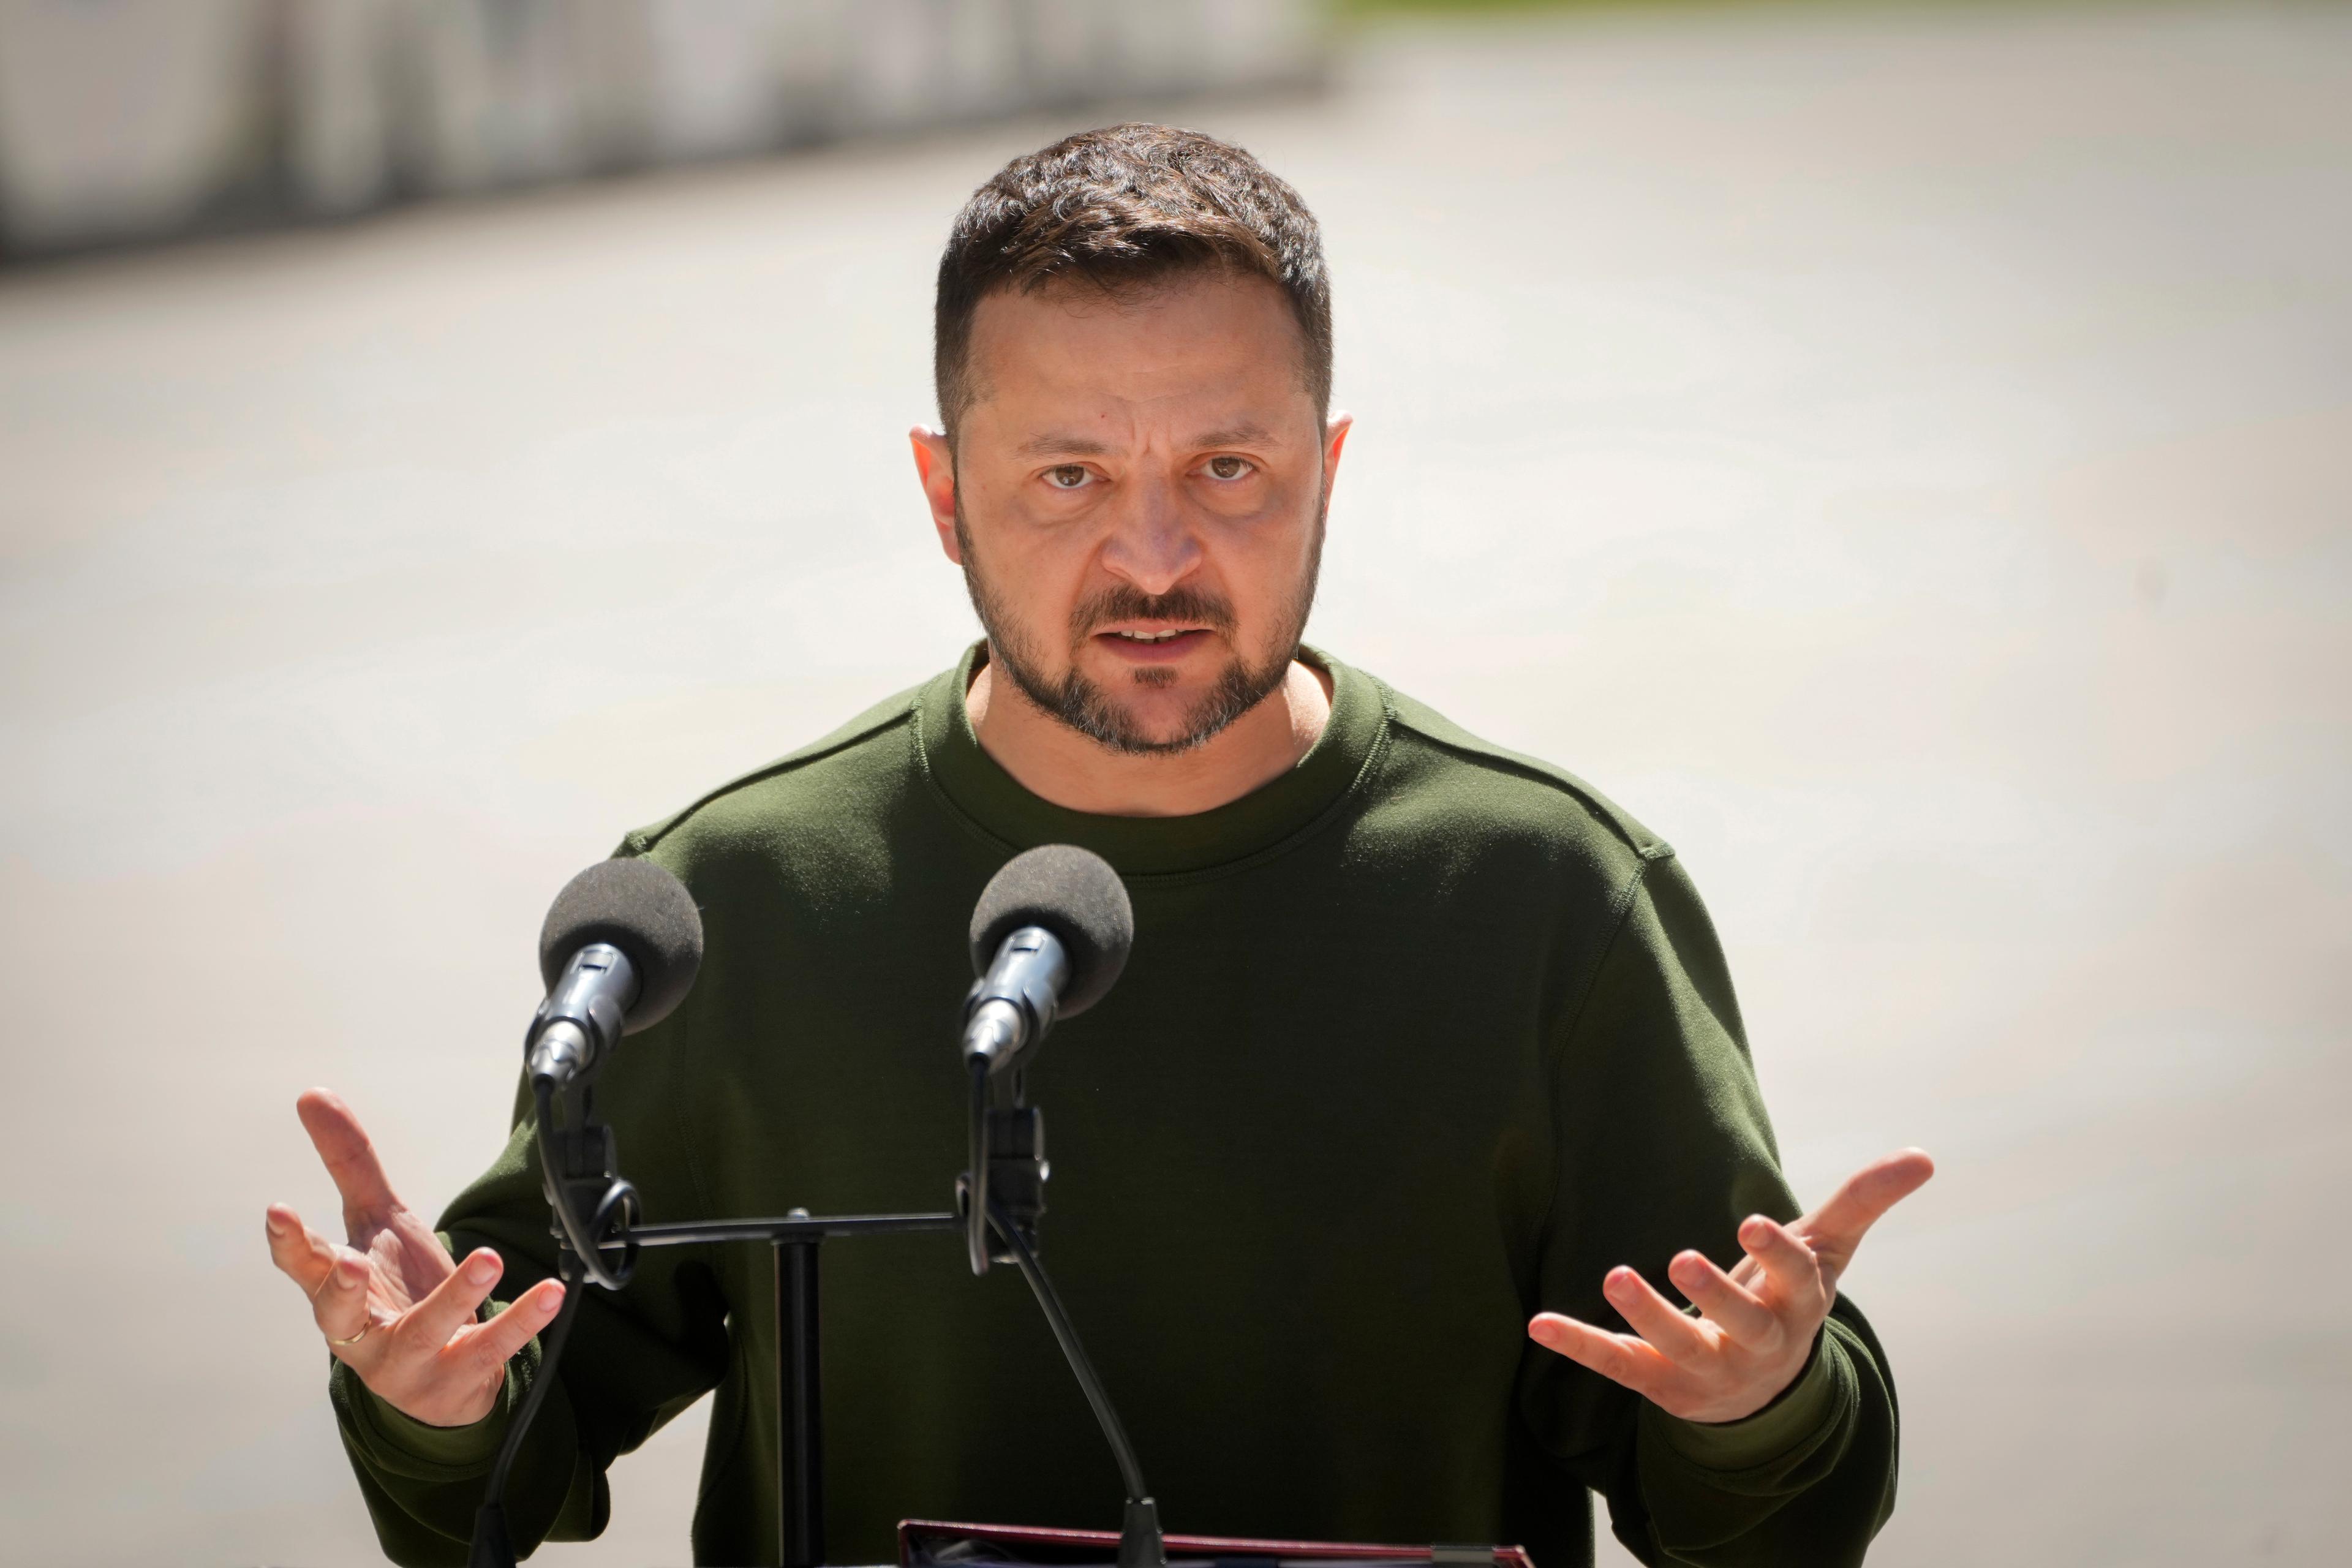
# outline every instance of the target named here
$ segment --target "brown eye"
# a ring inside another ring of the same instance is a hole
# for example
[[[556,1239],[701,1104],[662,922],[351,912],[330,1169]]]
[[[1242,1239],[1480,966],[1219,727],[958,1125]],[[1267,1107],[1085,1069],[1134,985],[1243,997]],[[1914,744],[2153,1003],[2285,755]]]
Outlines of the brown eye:
[[[1239,479],[1252,471],[1254,466],[1245,459],[1234,456],[1225,455],[1212,458],[1206,467],[1213,478],[1223,480]]]
[[[1049,485],[1061,489],[1074,489],[1082,487],[1089,478],[1088,471],[1081,465],[1070,464],[1056,467],[1047,470],[1045,477]]]

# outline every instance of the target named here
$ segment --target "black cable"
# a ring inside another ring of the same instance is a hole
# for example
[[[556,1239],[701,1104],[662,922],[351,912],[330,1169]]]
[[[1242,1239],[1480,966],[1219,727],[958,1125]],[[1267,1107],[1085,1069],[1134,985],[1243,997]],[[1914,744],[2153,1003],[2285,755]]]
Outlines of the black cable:
[[[567,1249],[558,1251],[558,1276],[565,1284],[565,1300],[544,1335],[540,1363],[530,1387],[514,1416],[489,1474],[469,1547],[468,1568],[511,1568],[516,1560],[506,1521],[504,1501],[509,1474],[530,1426],[545,1398],[586,1290],[583,1279],[570,1266],[579,1260]]]
[[[987,1273],[991,1252],[987,1233],[991,1205],[988,1197],[988,1172],[991,1156],[990,1122],[990,1065],[984,1058],[971,1060],[968,1138],[970,1163],[966,1196],[967,1256],[975,1277]]]
[[[514,1417],[489,1473],[469,1544],[468,1568],[513,1568],[516,1560],[505,1515],[505,1494],[510,1471],[532,1422],[543,1402],[591,1279],[599,1286],[616,1290],[625,1285],[634,1269],[635,1247],[626,1242],[627,1229],[637,1210],[635,1188],[624,1180],[609,1180],[584,1230],[571,1204],[571,1192],[556,1152],[553,1080],[543,1076],[532,1079],[537,1122],[534,1131],[549,1199],[560,1230],[556,1273],[565,1285],[564,1303],[542,1337],[542,1353],[538,1372]],[[623,1261],[617,1268],[604,1263],[595,1239],[610,1233],[622,1239]]]

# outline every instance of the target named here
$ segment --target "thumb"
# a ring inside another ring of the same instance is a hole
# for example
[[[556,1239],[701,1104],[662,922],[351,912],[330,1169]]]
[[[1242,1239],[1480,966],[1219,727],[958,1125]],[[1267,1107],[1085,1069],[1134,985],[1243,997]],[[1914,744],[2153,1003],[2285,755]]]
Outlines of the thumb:
[[[1926,1152],[1913,1147],[1878,1157],[1848,1177],[1826,1201],[1790,1226],[1815,1253],[1832,1279],[1848,1265],[1864,1234],[1894,1205],[1921,1187],[1936,1173],[1933,1160]]]

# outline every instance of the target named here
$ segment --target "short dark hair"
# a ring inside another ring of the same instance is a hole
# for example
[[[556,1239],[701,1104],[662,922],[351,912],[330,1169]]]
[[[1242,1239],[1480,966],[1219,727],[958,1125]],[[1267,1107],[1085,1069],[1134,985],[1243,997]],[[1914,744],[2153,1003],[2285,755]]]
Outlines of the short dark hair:
[[[1212,268],[1263,277],[1282,288],[1302,334],[1302,378],[1319,415],[1328,413],[1333,372],[1328,281],[1317,222],[1296,191],[1243,149],[1200,132],[1149,123],[1126,123],[1079,133],[1013,160],[971,195],[953,225],[937,275],[934,371],[940,416],[950,439],[974,395],[968,365],[971,324],[981,300],[998,289],[1034,290],[1065,279],[1083,280],[1108,290],[1148,285],[1178,271]]]

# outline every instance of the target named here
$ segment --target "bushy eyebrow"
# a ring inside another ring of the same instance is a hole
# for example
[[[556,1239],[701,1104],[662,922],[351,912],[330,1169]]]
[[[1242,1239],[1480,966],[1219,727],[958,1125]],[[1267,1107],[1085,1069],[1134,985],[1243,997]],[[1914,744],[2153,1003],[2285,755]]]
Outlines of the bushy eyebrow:
[[[1108,445],[1094,438],[1067,433],[1049,432],[1030,438],[1015,447],[1017,454],[1024,457],[1074,456],[1107,456],[1112,451]]]
[[[1272,444],[1275,438],[1266,429],[1253,423],[1244,423],[1234,426],[1210,432],[1195,438],[1191,445],[1198,448]]]
[[[1094,437],[1066,432],[1047,432],[1033,437],[1016,446],[1015,452],[1023,458],[1059,457],[1097,457],[1112,455],[1112,447]],[[1206,433],[1188,443],[1194,449],[1213,447],[1272,444],[1274,437],[1265,428],[1250,421]]]

